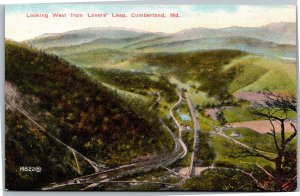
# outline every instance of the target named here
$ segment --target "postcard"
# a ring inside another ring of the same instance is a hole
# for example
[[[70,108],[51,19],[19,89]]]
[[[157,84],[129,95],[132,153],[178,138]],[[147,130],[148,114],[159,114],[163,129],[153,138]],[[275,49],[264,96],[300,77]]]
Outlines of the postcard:
[[[297,141],[296,64],[297,60],[296,27],[296,5],[185,5],[83,3],[79,4],[17,4],[5,6],[5,188],[10,191],[220,191],[294,191],[297,187]]]

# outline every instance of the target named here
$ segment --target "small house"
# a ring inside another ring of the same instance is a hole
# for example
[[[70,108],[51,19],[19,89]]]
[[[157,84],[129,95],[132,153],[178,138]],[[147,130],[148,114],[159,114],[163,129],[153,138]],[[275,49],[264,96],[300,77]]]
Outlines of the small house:
[[[232,133],[231,136],[238,139],[242,137],[242,134],[240,132],[236,131]]]

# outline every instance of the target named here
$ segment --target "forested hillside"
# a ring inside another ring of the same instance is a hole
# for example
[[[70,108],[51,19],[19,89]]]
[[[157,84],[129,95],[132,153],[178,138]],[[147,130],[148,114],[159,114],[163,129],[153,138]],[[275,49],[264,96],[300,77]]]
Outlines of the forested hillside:
[[[139,116],[116,94],[88,78],[85,73],[74,66],[56,56],[50,55],[11,41],[6,41],[6,51],[5,55],[6,67],[6,82],[16,87],[21,99],[29,96],[33,97],[35,101],[20,109],[27,113],[56,137],[94,161],[109,166],[124,164],[139,156],[151,155],[172,150],[173,142],[169,136],[159,125],[157,118],[150,116],[146,119]],[[26,165],[32,166],[40,165],[50,170],[57,166],[57,162],[62,162],[62,176],[57,176],[56,180],[63,178],[63,173],[72,168],[68,167],[70,160],[63,146],[58,145],[44,134],[23,115],[16,110],[6,107],[6,154],[17,154],[7,159],[6,170],[11,173],[10,177],[17,175],[27,175],[19,173],[19,165],[23,160],[27,160]],[[43,179],[47,176],[38,176],[30,181],[25,181],[34,183],[38,182],[51,182],[51,179]],[[21,179],[32,178],[32,176],[22,176]],[[18,182],[16,186],[23,187],[22,182]],[[51,146],[50,153],[46,147]],[[28,156],[33,157],[28,160]]]

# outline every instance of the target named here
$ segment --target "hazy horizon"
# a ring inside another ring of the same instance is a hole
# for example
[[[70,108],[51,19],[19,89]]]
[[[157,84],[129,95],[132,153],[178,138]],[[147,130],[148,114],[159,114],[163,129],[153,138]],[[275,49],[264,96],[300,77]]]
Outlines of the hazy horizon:
[[[24,41],[48,33],[61,33],[69,31],[87,28],[106,27],[113,27],[134,29],[151,32],[174,33],[187,29],[196,28],[210,28],[214,29],[225,28],[234,26],[245,27],[258,27],[272,23],[283,22],[296,22],[296,7],[292,5],[268,6],[261,5],[257,6],[241,5],[243,6],[233,5],[224,6],[194,5],[132,5],[128,6],[124,5],[102,5],[80,4],[36,4],[32,5],[29,4],[25,5],[7,5],[5,11],[5,38],[12,39],[18,41]],[[71,13],[80,13],[84,14],[93,13],[124,13],[130,15],[130,13],[166,13],[167,16],[170,13],[179,13],[181,18],[133,18],[135,17],[119,18],[108,17],[106,18],[73,18],[69,17],[65,18],[30,18],[25,15],[30,14],[48,14],[59,13],[65,13],[68,15]],[[16,26],[16,20],[18,23]]]
[[[275,22],[273,23],[269,23],[256,27],[250,27],[236,26],[232,26],[217,28],[211,28],[199,26],[200,27],[195,27],[191,28],[183,29],[179,31],[171,33],[162,32],[154,31],[148,31],[135,28],[131,28],[112,26],[102,27],[98,26],[92,27],[82,28],[69,30],[62,32],[56,32],[48,33],[44,33],[28,39],[20,40],[14,40],[14,39],[9,37],[5,37],[6,39],[10,39],[16,41],[25,41],[37,38],[48,35],[58,34],[62,34],[74,31],[77,31],[89,29],[97,29],[95,28],[110,29],[123,30],[134,31],[138,32],[151,33],[156,34],[154,33],[160,34],[164,34],[166,35],[171,34],[175,34],[184,31],[188,30],[201,28],[206,29],[223,29],[236,27],[245,28],[259,28],[267,25],[283,23],[296,23],[294,22]]]

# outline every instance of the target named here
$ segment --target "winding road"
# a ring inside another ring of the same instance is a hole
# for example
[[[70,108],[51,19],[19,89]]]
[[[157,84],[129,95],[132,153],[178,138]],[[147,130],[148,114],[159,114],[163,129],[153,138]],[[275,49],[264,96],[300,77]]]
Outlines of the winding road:
[[[169,113],[171,117],[175,123],[178,128],[179,135],[178,139],[182,147],[184,152],[180,158],[182,159],[183,158],[187,155],[187,147],[185,143],[183,142],[182,137],[182,133],[183,129],[180,123],[179,123],[174,115],[173,111],[182,103],[183,99],[182,94],[179,92],[177,92],[178,96],[179,96],[179,100],[170,108]]]
[[[187,93],[185,93],[185,98],[188,104],[191,116],[192,116],[194,126],[193,131],[194,129],[194,133],[193,150],[191,156],[190,164],[188,172],[179,182],[171,186],[169,186],[170,189],[174,189],[174,188],[182,186],[186,181],[188,179],[194,175],[195,175],[195,166],[194,161],[195,163],[195,155],[199,141],[198,133],[200,132],[200,125],[198,119],[196,115],[196,111],[194,106],[192,102]],[[202,170],[204,171],[206,168]]]

